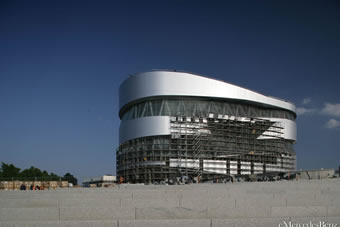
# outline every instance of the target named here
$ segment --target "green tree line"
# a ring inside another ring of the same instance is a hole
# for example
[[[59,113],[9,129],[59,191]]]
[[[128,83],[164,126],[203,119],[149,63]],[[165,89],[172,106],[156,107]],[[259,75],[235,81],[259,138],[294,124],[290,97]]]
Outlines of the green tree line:
[[[63,176],[57,176],[59,175],[53,173],[49,173],[45,170],[43,171],[38,168],[31,166],[30,168],[22,170],[12,164],[7,164],[3,162],[1,163],[0,174],[0,181],[20,180],[21,181],[36,181],[34,180],[43,181],[69,181],[67,182],[74,184],[72,185],[77,185],[77,178],[75,178],[72,174],[68,173],[67,173]]]

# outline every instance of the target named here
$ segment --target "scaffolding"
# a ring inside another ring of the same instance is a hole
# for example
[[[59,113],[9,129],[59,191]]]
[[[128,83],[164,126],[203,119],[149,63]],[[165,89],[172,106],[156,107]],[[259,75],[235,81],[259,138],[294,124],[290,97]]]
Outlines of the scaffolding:
[[[119,176],[123,176],[128,182],[142,182],[146,183],[157,182],[181,177],[185,176],[191,178],[199,176],[203,179],[210,179],[220,176],[259,174],[269,172],[283,172],[295,169],[295,155],[291,143],[283,138],[283,128],[280,123],[258,118],[236,117],[234,116],[209,114],[207,118],[179,116],[170,117],[170,129],[171,135],[140,138],[128,141],[120,146],[117,152],[117,171]]]

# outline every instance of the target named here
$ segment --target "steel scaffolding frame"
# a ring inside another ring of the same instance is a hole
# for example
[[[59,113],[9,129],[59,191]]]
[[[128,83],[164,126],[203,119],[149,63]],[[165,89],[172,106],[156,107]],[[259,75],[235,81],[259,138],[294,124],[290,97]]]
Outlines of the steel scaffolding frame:
[[[237,175],[242,175],[241,163],[250,163],[249,172],[254,174],[254,163],[263,163],[263,173],[268,166],[279,166],[282,170],[287,169],[294,169],[295,152],[287,150],[285,146],[285,141],[282,136],[283,127],[277,122],[256,118],[235,117],[231,116],[221,116],[205,118],[194,118],[183,116],[178,116],[174,117],[170,117],[170,127],[171,135],[159,137],[143,138],[128,141],[120,146],[117,152],[117,171],[119,176],[123,176],[128,182],[141,182],[148,183],[185,176],[192,177],[201,176],[204,180],[222,175],[232,175],[231,162],[237,163]],[[206,161],[225,163],[225,173],[209,171],[204,166]]]

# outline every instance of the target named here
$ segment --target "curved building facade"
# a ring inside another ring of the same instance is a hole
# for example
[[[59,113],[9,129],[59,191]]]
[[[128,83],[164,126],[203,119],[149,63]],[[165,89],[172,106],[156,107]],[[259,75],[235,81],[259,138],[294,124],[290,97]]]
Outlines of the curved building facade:
[[[244,88],[221,81],[184,72],[160,71],[151,71],[132,76],[123,82],[119,91],[119,114],[121,121],[119,133],[119,147],[117,151],[117,175],[123,177],[128,182],[158,182],[183,176],[194,177],[199,176],[203,179],[210,179],[221,176],[235,175],[263,174],[275,172],[288,172],[296,169],[296,156],[294,150],[294,144],[296,140],[295,105],[289,102],[274,97],[266,96]]]

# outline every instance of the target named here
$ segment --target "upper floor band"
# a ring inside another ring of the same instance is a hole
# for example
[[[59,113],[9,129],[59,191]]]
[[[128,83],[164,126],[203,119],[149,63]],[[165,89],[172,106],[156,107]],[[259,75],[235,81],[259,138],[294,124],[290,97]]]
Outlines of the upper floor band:
[[[282,114],[283,118],[291,119],[296,117],[295,109],[296,109],[295,105],[287,101],[272,97],[263,95],[254,91],[221,81],[192,74],[182,72],[160,71],[152,71],[150,72],[141,73],[131,77],[124,81],[119,90],[119,104],[120,110],[119,114],[122,119],[125,112],[135,104],[145,101],[151,98],[154,100],[158,97],[167,97],[172,100],[178,97],[199,98],[205,100],[209,99],[216,100],[230,100],[242,103],[250,104],[253,106],[262,107],[268,110],[282,110],[290,114]],[[275,117],[279,117],[277,114]]]

